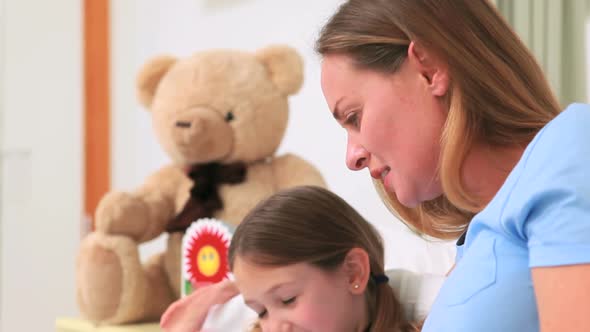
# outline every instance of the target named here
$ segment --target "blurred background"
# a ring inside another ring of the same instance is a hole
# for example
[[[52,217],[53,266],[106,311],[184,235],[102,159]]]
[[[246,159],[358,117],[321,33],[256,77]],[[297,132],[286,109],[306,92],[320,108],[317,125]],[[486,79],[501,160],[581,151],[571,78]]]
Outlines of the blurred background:
[[[344,198],[379,229],[386,241],[386,266],[443,274],[453,261],[453,244],[419,239],[396,220],[381,203],[372,185],[367,171],[351,172],[344,165],[346,134],[334,121],[324,101],[319,84],[319,59],[312,49],[319,29],[342,0],[55,0],[0,0],[0,331],[51,331],[58,316],[77,316],[74,266],[80,239],[90,231],[95,204],[107,190],[133,190],[152,172],[169,162],[152,133],[150,114],[141,107],[135,97],[135,76],[140,66],[153,56],[167,54],[182,57],[197,51],[213,48],[231,48],[253,51],[272,43],[282,43],[295,47],[305,58],[305,80],[302,90],[290,99],[290,123],[279,154],[290,152],[301,156],[320,169],[332,190]],[[563,105],[574,101],[587,102],[589,48],[587,16],[590,6],[587,0],[496,0],[496,5],[538,57]],[[142,258],[164,247],[164,236],[142,247]]]

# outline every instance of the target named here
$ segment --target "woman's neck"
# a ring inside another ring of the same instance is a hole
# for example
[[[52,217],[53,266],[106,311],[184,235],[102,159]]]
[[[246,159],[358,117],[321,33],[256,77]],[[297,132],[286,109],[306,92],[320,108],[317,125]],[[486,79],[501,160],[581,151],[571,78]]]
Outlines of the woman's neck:
[[[496,148],[480,145],[473,148],[466,158],[463,167],[463,182],[468,193],[472,194],[482,202],[485,207],[496,194],[504,183],[507,177],[521,158],[525,148],[523,147],[502,147]]]

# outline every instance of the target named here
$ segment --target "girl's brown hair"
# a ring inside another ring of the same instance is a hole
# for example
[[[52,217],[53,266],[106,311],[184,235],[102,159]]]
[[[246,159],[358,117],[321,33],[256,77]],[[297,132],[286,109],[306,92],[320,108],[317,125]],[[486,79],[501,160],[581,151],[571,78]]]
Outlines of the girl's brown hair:
[[[253,263],[268,266],[282,266],[299,263],[307,263],[326,271],[332,271],[342,264],[348,252],[354,248],[360,248],[366,251],[369,255],[371,276],[384,275],[384,252],[382,239],[374,228],[353,208],[337,195],[323,188],[312,186],[301,186],[279,192],[257,205],[238,226],[232,239],[229,251],[229,262],[232,269],[237,256]],[[378,283],[370,277],[366,293],[371,331],[413,331],[413,326],[405,321],[401,306],[392,289],[386,282]]]
[[[487,203],[484,199],[466,190],[461,178],[463,162],[476,143],[494,147],[526,146],[541,128],[560,112],[560,107],[539,66],[532,55],[491,3],[485,0],[349,0],[344,3],[325,25],[317,42],[316,49],[321,55],[342,54],[349,56],[358,67],[386,73],[395,73],[405,59],[411,40],[419,44],[448,64],[451,80],[451,87],[444,101],[448,108],[447,118],[441,139],[440,178],[443,188],[443,195],[435,200],[425,202],[413,210],[402,206],[393,194],[384,191],[380,182],[377,186],[388,206],[409,226],[416,231],[440,238],[454,238],[462,232],[474,214],[480,211]]]

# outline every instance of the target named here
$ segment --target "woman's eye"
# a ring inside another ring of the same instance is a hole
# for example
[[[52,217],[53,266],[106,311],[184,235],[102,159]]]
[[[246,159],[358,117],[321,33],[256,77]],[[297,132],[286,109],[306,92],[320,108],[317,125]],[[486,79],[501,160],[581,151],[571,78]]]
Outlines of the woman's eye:
[[[294,303],[296,299],[296,297],[293,297],[286,300],[284,300],[281,302],[285,305],[288,305]]]
[[[263,319],[267,314],[267,310],[264,310],[258,313],[258,317],[259,319]]]
[[[358,112],[352,112],[348,114],[345,119],[345,124],[349,126],[351,126],[355,128],[358,128],[360,123],[359,122],[359,117],[357,113]]]
[[[230,122],[235,119],[235,117],[233,113],[233,112],[230,111],[226,113],[225,120],[226,122]]]

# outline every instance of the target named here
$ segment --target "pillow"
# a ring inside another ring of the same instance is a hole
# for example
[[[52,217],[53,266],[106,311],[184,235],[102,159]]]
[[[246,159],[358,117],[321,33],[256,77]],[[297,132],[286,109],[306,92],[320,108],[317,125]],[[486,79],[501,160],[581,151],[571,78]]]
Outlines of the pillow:
[[[386,274],[389,278],[389,284],[394,290],[398,298],[402,305],[406,319],[413,321],[420,321],[425,319],[446,277],[444,275],[426,274],[422,274],[402,269],[386,270]]]

